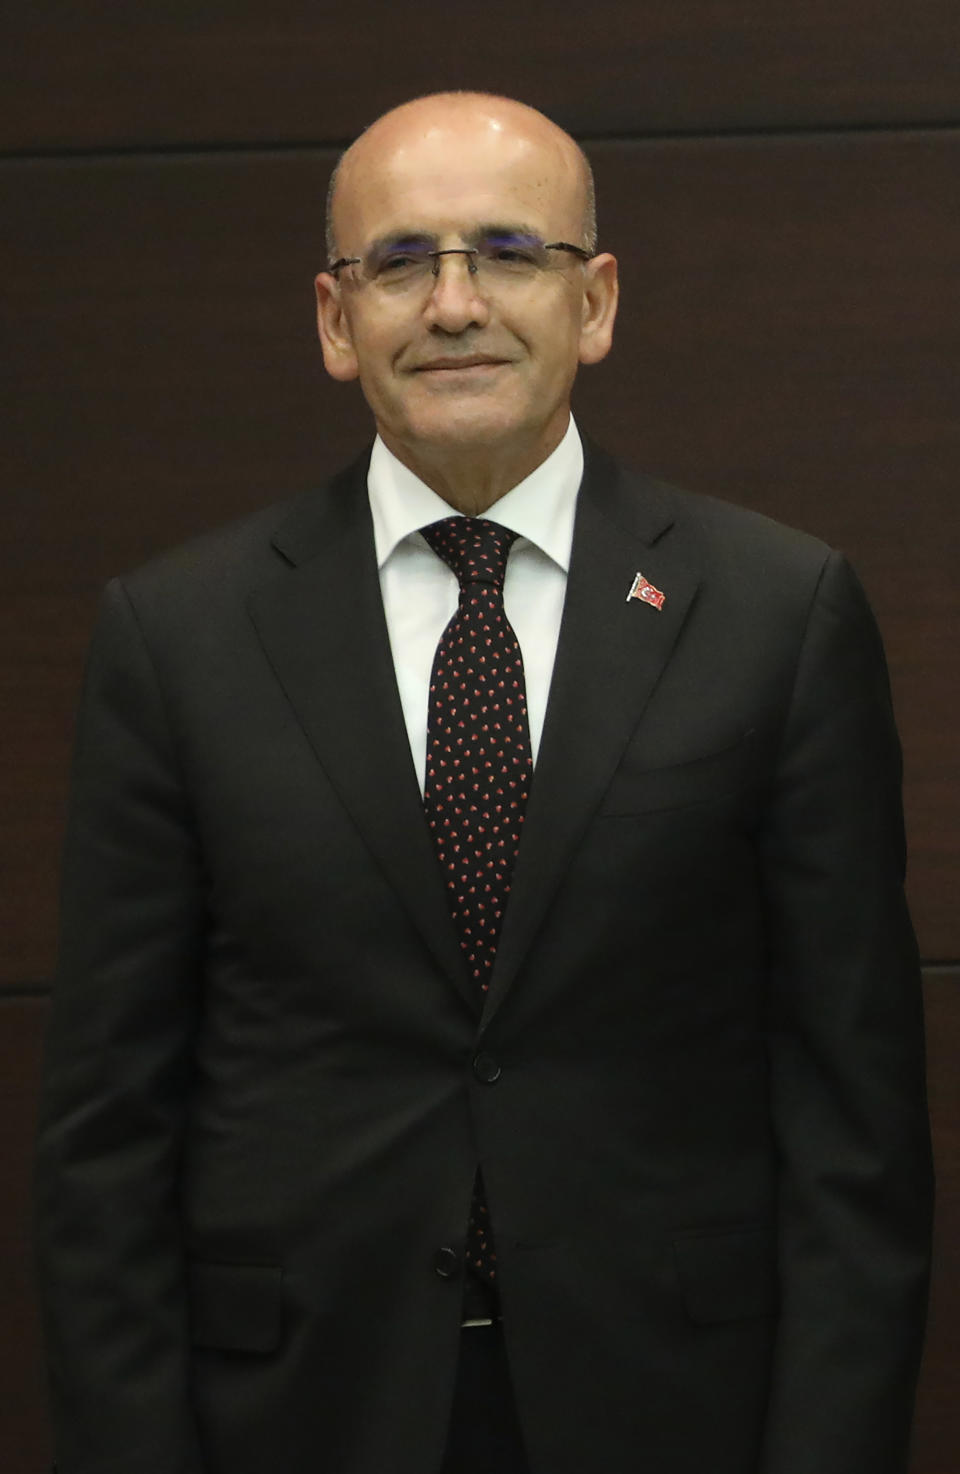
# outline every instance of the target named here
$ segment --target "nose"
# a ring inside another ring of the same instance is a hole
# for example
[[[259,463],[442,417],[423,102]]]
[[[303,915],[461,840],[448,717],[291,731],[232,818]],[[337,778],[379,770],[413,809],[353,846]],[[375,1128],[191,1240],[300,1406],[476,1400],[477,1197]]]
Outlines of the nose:
[[[472,257],[466,254],[450,252],[436,256],[437,275],[430,275],[430,291],[425,306],[425,318],[429,326],[448,333],[460,333],[472,326],[483,326],[489,321],[489,307],[481,288],[480,273],[471,269]]]

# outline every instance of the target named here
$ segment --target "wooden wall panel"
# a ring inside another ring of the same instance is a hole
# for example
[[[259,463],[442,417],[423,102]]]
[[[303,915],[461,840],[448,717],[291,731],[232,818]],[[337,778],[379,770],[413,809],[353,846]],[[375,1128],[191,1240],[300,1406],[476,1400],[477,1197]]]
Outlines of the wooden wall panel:
[[[0,1313],[5,1331],[0,1337],[0,1387],[4,1391],[0,1419],[0,1467],[8,1474],[35,1474],[46,1467],[49,1455],[43,1374],[28,1239],[28,1187],[43,1028],[47,1005],[43,999],[0,999],[0,1182],[3,1186],[3,1211],[0,1229]],[[925,985],[930,1056],[930,1096],[939,1187],[935,1266],[928,1348],[919,1391],[914,1455],[910,1474],[955,1474],[960,1443],[960,1415],[956,1395],[960,1347],[960,1077],[955,1065],[960,1052],[960,969],[930,972]]]
[[[956,383],[960,380],[960,220],[955,209],[960,131],[909,134],[597,144],[603,241],[621,256],[624,291],[617,347],[608,363],[584,373],[577,406],[584,426],[640,466],[811,529],[849,552],[862,573],[886,634],[906,750],[912,898],[926,957],[960,957],[960,922],[955,903],[960,807],[955,765],[959,634]],[[311,278],[322,257],[322,195],[333,153],[15,162],[0,166],[0,211],[9,221],[3,252],[6,339],[17,345],[5,397],[9,419],[0,525],[0,688],[14,717],[0,732],[0,856],[9,871],[0,982],[44,979],[52,963],[53,895],[72,707],[96,590],[107,577],[194,531],[310,485],[365,442],[368,420],[358,393],[326,380],[314,339]]]
[[[524,97],[579,133],[599,134],[956,120],[960,94],[960,38],[955,0],[695,0],[596,0],[595,5],[516,5],[513,0],[489,0],[468,14],[366,0],[321,9],[307,0],[277,0],[268,7],[253,0],[178,0],[174,3],[67,5],[61,0],[34,0],[6,17],[0,79],[8,101],[0,128],[0,148],[22,150],[169,146],[194,143],[315,142],[350,138],[378,113],[412,95],[449,87],[479,87]]]
[[[960,958],[957,881],[960,856],[958,524],[960,293],[956,181],[960,174],[960,14],[955,0],[640,0],[540,9],[492,0],[468,19],[369,0],[320,12],[306,0],[175,0],[69,6],[62,0],[34,0],[6,18],[0,73],[1,330],[8,345],[0,532],[0,1202],[0,1469],[33,1474],[48,1458],[25,1229],[25,1193],[44,1000],[15,993],[48,977],[53,957],[54,893],[74,704],[97,589],[108,575],[193,532],[314,482],[365,441],[368,419],[358,395],[326,381],[313,335],[310,277],[322,260],[322,197],[335,146],[404,97],[452,85],[523,95],[594,145],[604,242],[621,256],[625,293],[617,346],[610,362],[584,375],[577,402],[583,425],[639,465],[806,527],[851,552],[882,619],[905,743],[912,901],[927,958]],[[912,1474],[954,1474],[960,1458],[960,1168],[960,968],[927,974],[932,1109],[940,1182],[936,1276]]]

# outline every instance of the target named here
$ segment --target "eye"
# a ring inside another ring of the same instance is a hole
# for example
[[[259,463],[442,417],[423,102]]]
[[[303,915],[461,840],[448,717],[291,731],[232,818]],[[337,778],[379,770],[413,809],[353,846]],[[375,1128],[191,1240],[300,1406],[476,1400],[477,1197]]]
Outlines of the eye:
[[[538,240],[512,235],[487,237],[480,245],[479,249],[482,256],[493,266],[512,272],[522,272],[535,271],[542,263],[543,248]]]
[[[429,261],[426,251],[407,246],[397,246],[382,253],[373,261],[371,275],[385,284],[402,281],[418,274]]]
[[[529,247],[511,246],[499,246],[494,249],[494,258],[506,264],[535,265],[535,256]]]
[[[396,252],[388,255],[379,262],[378,271],[382,274],[388,274],[406,269],[417,262],[418,258],[408,253]]]

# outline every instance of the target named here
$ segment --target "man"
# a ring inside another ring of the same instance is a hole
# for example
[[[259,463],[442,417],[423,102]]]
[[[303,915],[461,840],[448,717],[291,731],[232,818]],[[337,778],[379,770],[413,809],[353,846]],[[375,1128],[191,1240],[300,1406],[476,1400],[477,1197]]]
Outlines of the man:
[[[488,1474],[635,1474],[903,1474],[924,1310],[930,1194],[916,954],[903,902],[899,759],[880,644],[860,589],[842,559],[806,535],[629,473],[580,440],[568,411],[575,369],[608,353],[618,293],[614,258],[595,252],[588,168],[575,144],[538,113],[507,100],[469,94],[423,98],[382,117],[344,156],[332,199],[330,268],[317,278],[320,336],[329,373],[360,382],[379,431],[373,452],[318,493],[188,546],[109,588],[87,675],[64,884],[64,929],[40,1151],[40,1247],[62,1474]]]

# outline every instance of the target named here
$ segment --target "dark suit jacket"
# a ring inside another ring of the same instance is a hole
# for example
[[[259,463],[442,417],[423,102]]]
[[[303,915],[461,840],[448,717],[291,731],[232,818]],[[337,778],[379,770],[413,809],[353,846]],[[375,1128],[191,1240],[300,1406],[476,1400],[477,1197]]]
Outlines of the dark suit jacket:
[[[458,1346],[459,1262],[472,1179],[481,1161],[497,1236],[506,1340],[533,1474],[902,1474],[925,1303],[930,1180],[916,953],[903,901],[899,758],[880,643],[859,586],[840,556],[759,516],[630,475],[592,451],[581,493],[562,633],[523,842],[489,996],[482,1010],[465,980],[411,762],[385,629],[361,462],[319,493],[192,544],[109,587],[86,678],[65,873],[63,939],[41,1140],[39,1238],[62,1474],[432,1474],[441,1458]],[[625,597],[638,569],[667,595],[662,611]]]

